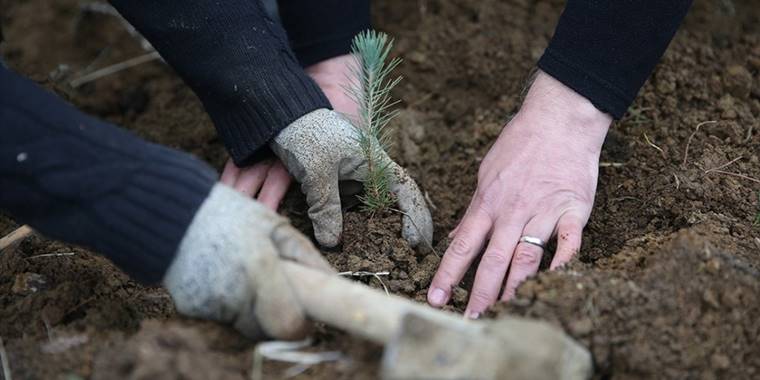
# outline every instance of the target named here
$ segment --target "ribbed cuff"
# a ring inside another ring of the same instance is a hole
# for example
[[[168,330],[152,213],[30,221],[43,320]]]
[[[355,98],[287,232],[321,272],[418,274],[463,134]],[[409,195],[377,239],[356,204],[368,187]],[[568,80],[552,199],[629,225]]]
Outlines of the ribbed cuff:
[[[204,163],[189,155],[159,146],[152,146],[152,152],[142,167],[133,174],[121,192],[101,200],[85,211],[96,224],[93,232],[99,230],[104,239],[98,239],[94,248],[103,253],[124,271],[136,280],[147,283],[159,283],[171,263],[182,239],[195,214],[215,184],[216,173]]]
[[[244,84],[230,84],[234,94],[225,100],[212,96],[199,95],[223,142],[237,166],[244,166],[253,163],[269,153],[265,145],[283,129],[302,116],[317,109],[324,108],[332,109],[331,104],[318,86],[293,59],[289,57],[281,66],[273,67],[265,74],[265,78],[253,78],[249,87]]]
[[[537,64],[539,68],[589,100],[597,108],[601,111],[610,114],[616,119],[620,119],[625,113],[633,100],[611,84],[597,77],[592,73],[584,71],[554,51],[550,46],[544,53]]]

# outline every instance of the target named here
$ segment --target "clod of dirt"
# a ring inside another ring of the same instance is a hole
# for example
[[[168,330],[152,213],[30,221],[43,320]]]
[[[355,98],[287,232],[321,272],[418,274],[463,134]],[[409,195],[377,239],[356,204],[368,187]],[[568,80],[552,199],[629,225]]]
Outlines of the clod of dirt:
[[[402,157],[404,163],[408,165],[419,164],[423,157],[422,145],[425,140],[426,131],[424,126],[425,118],[420,112],[409,109],[405,109],[400,112],[390,125],[397,135],[399,143],[398,145],[399,153]]]
[[[715,248],[711,242],[715,240],[686,229],[663,241],[654,241],[642,249],[625,249],[611,259],[598,263],[611,269],[591,272],[586,267],[544,275],[530,281],[519,289],[517,301],[496,307],[497,313],[515,314],[548,320],[564,327],[566,331],[588,347],[594,356],[598,376],[613,376],[617,378],[690,378],[698,374],[703,378],[752,378],[760,375],[760,318],[760,272],[741,259]],[[628,274],[620,271],[628,267]]]
[[[745,100],[749,97],[753,84],[753,76],[743,65],[732,65],[727,68],[726,71],[725,83],[726,89],[729,93],[738,99]]]
[[[118,347],[104,351],[95,358],[93,380],[127,378],[137,380],[160,379],[195,380],[217,379],[224,380],[243,380],[245,368],[236,360],[224,354],[210,350],[207,346],[206,339],[194,329],[168,322],[148,321],[143,323],[139,332]]]

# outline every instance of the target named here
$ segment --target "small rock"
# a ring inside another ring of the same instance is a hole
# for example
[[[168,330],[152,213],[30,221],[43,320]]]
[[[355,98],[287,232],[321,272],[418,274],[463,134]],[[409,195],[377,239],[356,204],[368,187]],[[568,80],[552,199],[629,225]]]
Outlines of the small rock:
[[[468,291],[461,287],[458,286],[453,289],[452,294],[452,299],[454,304],[464,304],[467,302],[468,294],[469,296]]]
[[[739,99],[747,99],[749,96],[752,88],[753,78],[751,73],[742,65],[731,65],[726,70],[726,75],[724,78],[726,89],[730,94]]]
[[[419,64],[424,64],[427,60],[427,56],[424,54],[418,51],[413,51],[406,54],[406,58],[411,62]]]
[[[727,356],[722,354],[716,353],[711,356],[711,363],[713,367],[720,369],[725,369],[729,367],[730,365],[730,360]]]
[[[673,78],[658,78],[658,80],[656,84],[656,87],[659,93],[664,94],[668,94],[674,92],[676,88],[676,84],[674,80],[671,79]]]
[[[27,295],[32,294],[47,288],[47,282],[44,276],[36,273],[27,272],[16,275],[14,283],[12,287],[12,293],[20,295]]]
[[[719,272],[721,268],[721,261],[715,258],[712,258],[707,262],[705,267],[708,272],[714,274]]]
[[[593,329],[593,323],[590,318],[585,317],[585,318],[571,322],[569,326],[570,332],[575,336],[585,336],[589,334]]]
[[[718,108],[722,111],[721,116],[724,119],[735,119],[737,116],[734,98],[730,95],[727,94],[721,98],[718,102]]]
[[[716,309],[719,309],[720,307],[717,296],[714,291],[710,289],[706,289],[703,293],[702,298],[703,301],[710,306]]]

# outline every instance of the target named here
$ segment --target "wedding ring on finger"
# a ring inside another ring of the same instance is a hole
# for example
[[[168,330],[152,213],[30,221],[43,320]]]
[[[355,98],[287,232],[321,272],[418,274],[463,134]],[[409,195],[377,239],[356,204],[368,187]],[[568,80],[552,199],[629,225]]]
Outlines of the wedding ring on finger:
[[[536,237],[525,235],[519,239],[519,242],[521,242],[529,244],[540,247],[543,250],[545,250],[545,242],[541,239]]]

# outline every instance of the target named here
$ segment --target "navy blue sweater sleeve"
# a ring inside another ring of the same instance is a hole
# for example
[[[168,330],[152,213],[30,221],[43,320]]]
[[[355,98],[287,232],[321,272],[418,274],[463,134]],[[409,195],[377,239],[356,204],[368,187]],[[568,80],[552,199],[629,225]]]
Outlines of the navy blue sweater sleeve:
[[[266,143],[292,122],[315,109],[332,107],[319,88],[303,70],[290,47],[286,34],[281,25],[270,18],[259,0],[231,0],[222,2],[202,0],[110,0],[120,13],[148,39],[162,56],[197,94],[211,118],[231,156],[238,165],[248,164],[257,159]]]
[[[143,141],[126,131],[83,114],[33,83],[0,66],[0,208],[18,220],[53,238],[87,246],[105,255],[126,272],[141,281],[150,282],[160,281],[193,217],[214,184],[216,173],[205,164],[186,154]]]
[[[371,28],[370,15],[370,0],[278,0],[279,10],[283,25],[290,39],[292,47],[301,64],[305,67],[326,59],[350,53],[353,37],[360,32]]]
[[[538,63],[539,68],[590,100],[599,109],[617,118],[622,117],[664,52],[690,7],[692,0],[568,0],[551,42]]]

